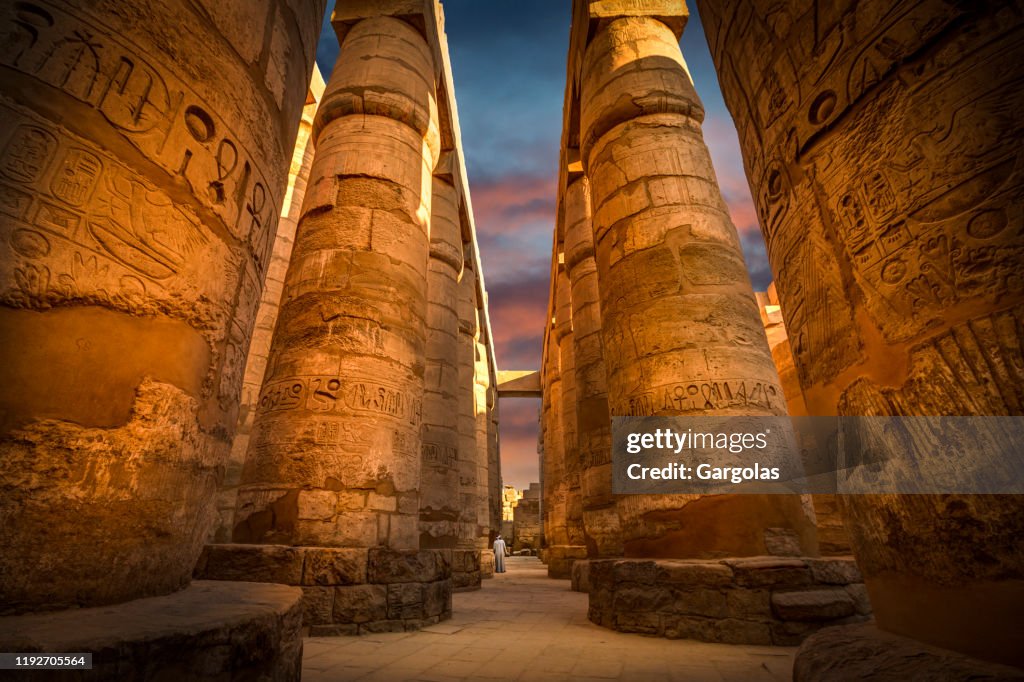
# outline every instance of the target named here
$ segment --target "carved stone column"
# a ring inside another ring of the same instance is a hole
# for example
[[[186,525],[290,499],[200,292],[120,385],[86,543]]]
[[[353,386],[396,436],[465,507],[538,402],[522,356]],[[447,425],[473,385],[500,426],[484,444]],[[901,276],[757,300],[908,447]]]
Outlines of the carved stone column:
[[[489,432],[492,427],[488,406],[491,384],[488,354],[486,329],[483,324],[483,316],[479,307],[475,310],[477,335],[475,340],[474,389],[474,403],[476,466],[476,479],[477,547],[481,552],[481,573],[484,578],[492,577],[494,570],[493,550],[491,548],[492,537],[490,498],[490,462],[491,452]]]
[[[318,68],[315,67],[294,148],[277,234],[274,241],[263,290],[256,315],[256,321],[246,359],[236,432],[217,500],[218,522],[210,536],[210,542],[227,542],[231,539],[238,489],[261,391],[285,280],[314,155],[314,148],[311,138],[314,117],[325,85]]]
[[[559,402],[552,405],[554,417],[560,425],[561,441],[561,478],[557,495],[563,506],[561,512],[565,530],[565,544],[550,545],[548,555],[548,572],[550,577],[570,578],[573,560],[586,558],[580,483],[580,464],[578,443],[576,377],[572,313],[571,286],[564,264],[559,262],[553,286],[555,291],[555,322],[548,343],[554,345],[554,351],[557,355],[560,381]],[[558,258],[563,261],[563,255],[560,251]]]
[[[582,176],[567,187],[563,196],[565,231],[564,243],[565,265],[572,287],[571,292],[577,421],[582,507],[587,553],[589,557],[622,556],[622,539],[619,518],[612,492],[611,445],[610,420],[607,399],[607,383],[601,336],[601,318],[598,279],[590,214],[589,182]]]
[[[215,3],[168,0],[146,6],[145,22],[115,3],[35,1],[0,7],[0,117],[0,365],[0,613],[87,607],[170,593],[186,586],[215,516],[216,487],[231,444],[247,350],[276,229],[324,3],[310,2],[282,13],[278,2],[266,2],[260,12],[237,0]],[[240,35],[226,18],[245,13],[260,30]]]
[[[678,34],[659,19],[647,16],[595,16],[593,35],[583,55],[581,85],[581,155],[590,182],[609,404],[612,415],[785,415],[785,402],[768,347],[734,227],[720,193],[701,131],[703,108],[692,85],[678,46]],[[773,540],[783,534],[802,552],[814,552],[814,527],[798,496],[648,496],[624,496],[619,503],[625,554],[632,557],[701,558],[771,554]],[[621,2],[627,15],[632,4]]]
[[[1024,134],[1024,92],[1018,83],[1024,48],[1020,3],[830,3],[799,13],[785,7],[768,15],[754,5],[701,0],[701,13],[727,102],[736,124],[808,410],[813,415],[1020,415],[1024,413],[1022,235],[1021,139]],[[1024,606],[1024,560],[1018,539],[1024,534],[1024,503],[1019,496],[861,495],[844,499],[844,518],[881,628],[980,657],[1021,665],[1020,614]]]
[[[430,257],[427,276],[428,305],[427,316],[426,374],[420,495],[420,548],[454,548],[458,545],[459,529],[458,394],[458,278],[463,268],[463,252],[457,191],[453,185],[435,176],[433,183],[430,235]]]
[[[419,551],[421,428],[426,357],[427,276],[433,171],[439,152],[435,57],[420,28],[392,16],[378,16],[346,22],[334,14],[341,50],[314,123],[315,155],[238,499],[233,540],[250,546],[212,546],[207,564],[211,578],[245,555],[254,567],[279,554],[303,553],[307,604],[320,634],[414,627],[450,615],[450,565],[440,553]],[[309,571],[322,571],[311,584]]]
[[[458,546],[463,557],[467,551],[475,564],[475,571],[470,567],[469,576],[458,588],[475,589],[480,587],[480,550],[478,539],[478,495],[477,462],[475,374],[476,359],[476,339],[478,332],[476,309],[477,283],[473,260],[473,252],[470,244],[463,244],[464,266],[459,280],[457,305],[459,329],[457,344],[458,379],[457,394],[457,414],[459,491],[458,495],[460,515]]]
[[[562,379],[559,364],[559,350],[553,326],[547,337],[544,360],[542,364],[543,380],[542,415],[543,447],[543,502],[545,549],[545,557],[550,577],[567,578],[564,562],[558,562],[559,552],[554,548],[568,546],[568,534],[566,524],[566,497],[563,431],[561,415],[562,399]]]

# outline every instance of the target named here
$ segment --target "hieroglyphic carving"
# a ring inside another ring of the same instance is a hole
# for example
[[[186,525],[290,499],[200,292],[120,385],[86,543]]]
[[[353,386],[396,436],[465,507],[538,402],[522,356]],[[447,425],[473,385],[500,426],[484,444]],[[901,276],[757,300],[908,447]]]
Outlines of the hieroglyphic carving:
[[[8,26],[7,48],[0,52],[0,62],[29,77],[56,88],[99,112],[122,136],[170,174],[186,179],[198,200],[218,215],[235,238],[247,243],[260,276],[264,276],[277,218],[277,189],[266,180],[261,167],[266,154],[256,139],[243,140],[185,81],[166,68],[155,69],[153,56],[123,35],[116,36],[102,30],[90,18],[41,1],[12,3],[0,21]],[[51,192],[74,206],[83,205],[100,171],[97,158],[85,150],[69,150],[61,162],[63,172],[55,177]],[[45,156],[47,140],[36,132],[34,138],[18,137],[4,153],[9,163],[21,166],[8,168],[8,176],[29,183],[35,156]]]
[[[0,103],[0,114],[13,124],[7,137],[0,131],[0,144],[13,153],[0,168],[0,212],[8,217],[0,223],[0,251],[8,254],[0,260],[0,296],[11,305],[45,307],[78,300],[100,301],[117,309],[132,311],[158,300],[171,309],[173,301],[193,292],[206,302],[201,309],[184,311],[191,321],[211,329],[212,337],[233,313],[234,272],[242,256],[211,236],[194,212],[175,201],[106,152],[61,128],[45,127],[44,120],[14,105]],[[241,353],[248,344],[240,330],[235,341]],[[258,290],[258,283],[250,279],[246,291]]]
[[[316,412],[330,412],[346,410],[356,410],[399,419],[413,425],[419,425],[422,417],[421,398],[401,389],[351,377],[329,376],[302,376],[268,382],[264,387],[259,399],[258,408],[261,412],[270,412],[301,409]]]

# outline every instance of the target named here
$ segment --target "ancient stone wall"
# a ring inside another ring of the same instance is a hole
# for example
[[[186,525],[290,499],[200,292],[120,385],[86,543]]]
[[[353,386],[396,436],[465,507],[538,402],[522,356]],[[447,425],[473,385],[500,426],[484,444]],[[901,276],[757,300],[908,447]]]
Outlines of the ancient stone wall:
[[[724,95],[736,124],[808,412],[823,415],[1020,415],[1022,408],[1022,284],[1020,138],[1024,124],[1018,75],[1024,49],[1021,3],[847,2],[767,9],[755,4],[700,0],[699,6]],[[843,499],[843,515],[881,627],[981,657],[1022,664],[1021,648],[1013,636],[1024,601],[1024,562],[1015,539],[1024,531],[1024,504],[1017,496],[863,496]]]
[[[324,3],[163,0],[142,4],[33,0],[0,7],[3,126],[0,133],[0,357],[0,459],[4,473],[0,497],[0,610],[6,613],[105,604],[171,592],[186,585],[214,519],[216,487],[229,451],[249,344],[284,197],[290,159],[309,80]]]

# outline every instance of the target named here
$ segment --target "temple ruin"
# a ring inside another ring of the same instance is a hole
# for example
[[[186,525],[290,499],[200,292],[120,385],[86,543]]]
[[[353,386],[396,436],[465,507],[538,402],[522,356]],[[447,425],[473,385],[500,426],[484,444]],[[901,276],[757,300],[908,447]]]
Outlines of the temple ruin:
[[[947,674],[943,679],[1012,679],[1024,663],[1024,503],[1019,495],[619,494],[613,490],[612,418],[638,416],[1022,415],[1024,403],[1024,229],[1021,170],[1024,5],[917,0],[816,3],[696,0],[724,97],[735,124],[775,282],[756,293],[702,133],[705,115],[679,44],[690,13],[683,0],[573,0],[541,366],[498,369],[441,0],[338,0],[329,18],[341,51],[326,82],[313,61],[328,0],[163,0],[151,3],[30,0],[0,3],[0,109],[0,450],[0,652],[92,652],[96,679],[300,679],[303,637],[417,631],[453,617],[453,595],[496,583],[493,543],[499,532],[516,553],[541,556],[549,579],[588,596],[590,622],[615,631],[728,644],[798,646],[793,679]],[[499,404],[517,396],[539,398],[539,482],[518,493],[501,479]]]

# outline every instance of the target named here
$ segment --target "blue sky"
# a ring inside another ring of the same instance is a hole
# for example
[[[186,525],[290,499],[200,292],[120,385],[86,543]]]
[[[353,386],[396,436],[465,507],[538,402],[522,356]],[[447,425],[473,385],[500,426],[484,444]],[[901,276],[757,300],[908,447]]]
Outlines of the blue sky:
[[[458,110],[489,299],[499,367],[503,369],[538,369],[547,302],[549,263],[556,202],[555,193],[571,4],[570,0],[443,0]],[[735,128],[723,101],[696,7],[690,2],[691,17],[680,44],[706,111],[704,131],[722,191],[740,235],[755,288],[762,291],[772,279],[743,169]],[[503,400],[500,407],[503,479],[521,489],[537,478],[537,400]],[[326,80],[337,57],[338,47],[327,13],[316,59]]]

